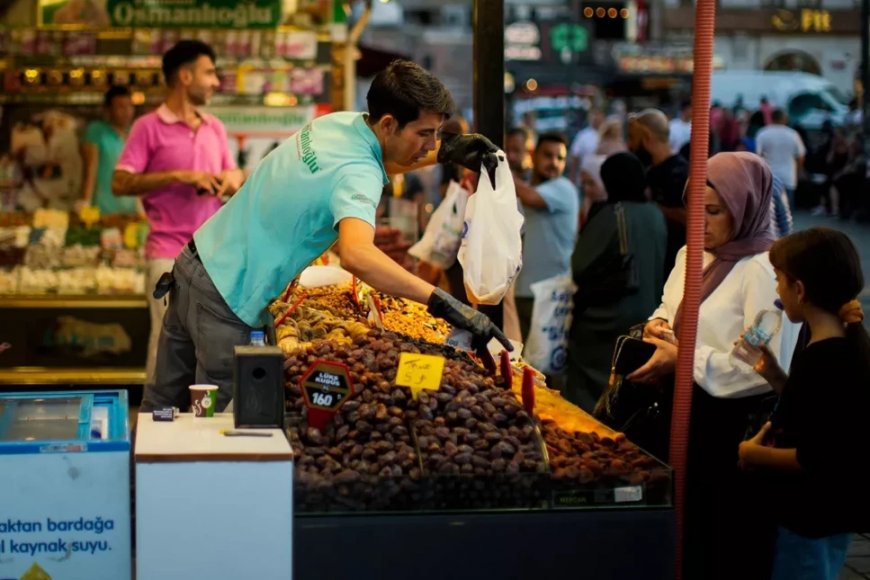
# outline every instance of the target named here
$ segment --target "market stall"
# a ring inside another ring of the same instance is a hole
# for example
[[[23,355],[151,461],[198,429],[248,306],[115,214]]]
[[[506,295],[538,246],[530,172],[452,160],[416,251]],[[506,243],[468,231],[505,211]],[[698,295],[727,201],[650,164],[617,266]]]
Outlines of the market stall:
[[[289,3],[276,0],[205,2],[150,1],[146,10],[124,1],[81,3],[65,0],[15,1],[0,6],[0,70],[3,80],[0,114],[0,318],[5,322],[0,329],[0,384],[94,384],[135,385],[143,383],[149,324],[142,247],[147,225],[137,214],[103,216],[79,213],[84,195],[82,138],[90,122],[100,117],[104,93],[111,86],[128,87],[139,115],[159,106],[165,95],[160,56],[180,39],[199,39],[214,47],[222,86],[207,110],[225,123],[230,151],[241,168],[250,170],[275,146],[317,116],[353,101],[351,87],[335,80],[344,75],[347,62],[336,58],[334,50],[347,42],[348,32],[341,4],[311,0]]]
[[[76,214],[54,209],[38,209],[34,212],[0,213],[0,317],[5,322],[0,330],[0,384],[140,384],[144,374],[141,369],[148,329],[147,305],[144,296],[144,258],[142,250],[148,225],[136,216],[104,216],[88,211]]]
[[[671,577],[674,534],[671,469],[546,387],[539,372],[502,350],[493,362],[448,345],[454,341],[446,324],[430,316],[423,306],[372,291],[337,268],[309,268],[272,306],[279,346],[284,350],[288,435],[294,450],[295,572],[299,577],[341,578],[353,575],[404,578],[412,569],[417,577],[541,577],[569,570],[587,570],[589,577]],[[464,545],[472,547],[457,558],[445,557]],[[621,556],[627,545],[632,545],[632,558]],[[517,552],[504,558],[505,548]],[[340,547],[341,558],[332,557]]]

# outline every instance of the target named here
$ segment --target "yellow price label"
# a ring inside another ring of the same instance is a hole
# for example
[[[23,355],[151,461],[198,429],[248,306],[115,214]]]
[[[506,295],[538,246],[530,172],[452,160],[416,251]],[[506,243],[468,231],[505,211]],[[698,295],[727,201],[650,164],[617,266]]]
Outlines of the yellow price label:
[[[134,249],[138,247],[139,239],[139,224],[130,222],[126,226],[123,235],[123,242],[125,247],[129,249]]]
[[[79,211],[79,217],[88,229],[100,220],[100,211],[98,207],[92,206],[84,206]]]
[[[440,356],[402,352],[400,356],[396,379],[396,385],[410,387],[414,400],[416,400],[421,389],[434,390],[439,390],[445,362],[444,358]]]

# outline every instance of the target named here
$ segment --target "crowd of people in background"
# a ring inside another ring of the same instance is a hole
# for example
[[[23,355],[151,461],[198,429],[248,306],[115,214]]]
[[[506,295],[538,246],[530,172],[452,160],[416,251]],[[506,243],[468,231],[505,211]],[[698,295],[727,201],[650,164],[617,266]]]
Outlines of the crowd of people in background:
[[[849,532],[860,531],[870,517],[868,500],[845,502],[829,492],[829,481],[855,481],[864,471],[847,463],[866,440],[861,414],[869,403],[870,341],[862,328],[863,313],[855,299],[864,286],[856,250],[844,235],[822,229],[790,237],[793,211],[799,204],[819,215],[861,219],[870,215],[867,164],[857,112],[840,127],[827,122],[813,134],[789,125],[788,115],[762,98],[755,109],[711,105],[707,184],[704,196],[704,267],[693,378],[686,527],[686,575],[690,578],[834,578],[845,557]],[[380,279],[390,293],[429,300],[430,311],[463,328],[484,328],[486,336],[525,342],[535,315],[535,284],[566,275],[576,283],[564,374],[546,377],[566,398],[600,417],[601,401],[623,383],[614,381],[615,343],[632,327],[655,351],[623,380],[662,393],[662,409],[669,409],[678,352],[686,267],[686,192],[692,141],[692,103],[685,100],[667,112],[652,107],[629,113],[594,106],[585,112],[586,125],[569,140],[559,133],[536,134],[532,126],[506,129],[503,149],[524,217],[522,270],[492,322],[458,302],[467,302],[459,263],[443,271],[423,262],[417,264],[418,281],[388,259],[358,253],[377,246],[376,220],[392,217],[390,199],[403,199],[419,207],[414,231],[421,234],[452,180],[473,194],[478,176],[464,151],[442,147],[437,168],[387,176],[389,163],[412,166],[395,139],[416,143],[422,130],[427,152],[435,146],[436,127],[454,140],[485,142],[493,156],[496,148],[478,135],[468,135],[468,123],[456,116],[439,125],[453,104],[445,88],[414,64],[392,64],[392,71],[413,86],[427,79],[437,91],[419,98],[430,104],[403,121],[376,108],[399,98],[375,82],[369,117],[341,113],[321,121],[322,127],[337,127],[325,154],[335,156],[340,144],[354,143],[371,157],[365,198],[318,175],[317,192],[343,191],[342,225],[337,243],[344,265]],[[146,213],[151,226],[146,249],[149,294],[179,254],[180,276],[224,278],[230,293],[190,283],[175,286],[173,302],[188,288],[228,310],[207,314],[223,320],[210,330],[186,318],[186,302],[168,305],[155,294],[151,300],[152,334],[147,368],[152,391],[143,406],[154,403],[155,367],[166,377],[176,358],[187,374],[229,381],[230,358],[214,355],[207,368],[192,351],[192,335],[238,344],[259,321],[244,281],[250,267],[222,249],[252,236],[248,207],[238,202],[200,229],[221,207],[221,198],[241,189],[244,176],[230,157],[222,124],[200,110],[217,88],[214,51],[202,43],[183,40],[163,57],[168,93],[163,105],[135,121],[129,91],[113,88],[105,95],[104,118],[87,127],[81,205],[95,205],[106,213]],[[301,190],[286,195],[285,174],[305,175],[291,140],[269,155],[242,194],[285,204],[311,203]],[[737,365],[730,350],[760,312],[773,306],[778,295],[788,321],[762,350],[759,366]],[[292,228],[273,255],[259,251],[271,244],[254,237],[245,259],[271,273],[287,248],[299,243]],[[782,397],[783,407],[746,439],[747,418],[773,393]],[[611,425],[662,458],[667,454],[667,430],[643,440],[624,425]],[[821,425],[826,433],[844,429],[843,441],[833,456],[810,432]],[[332,213],[323,206],[317,226],[325,239],[335,233]],[[746,479],[741,469],[781,471],[782,479]],[[275,288],[255,291],[264,305],[287,280],[275,278]],[[827,380],[837,397],[817,393]],[[771,481],[779,487],[773,497],[764,494]],[[826,411],[809,421],[816,403]],[[798,515],[787,510],[799,502],[805,510]],[[390,142],[389,159],[377,146]],[[285,219],[281,211],[256,215]],[[161,364],[155,364],[161,328]],[[284,265],[298,271],[309,261]],[[373,208],[382,184],[381,207]],[[796,572],[797,553],[805,569]]]
[[[689,175],[693,105],[688,99],[664,110],[650,108],[628,113],[621,107],[592,107],[582,113],[586,123],[568,141],[561,133],[536,133],[533,127],[522,125],[507,128],[503,146],[513,173],[518,200],[526,216],[523,268],[510,299],[505,326],[519,330],[509,334],[520,343],[527,339],[534,300],[530,284],[571,271],[578,282],[596,270],[595,255],[612,253],[613,248],[598,236],[615,231],[614,207],[619,206],[620,216],[627,216],[629,234],[644,242],[643,252],[655,250],[663,237],[664,248],[659,275],[643,275],[641,296],[661,298],[664,281],[673,271],[679,250],[686,244],[684,192]],[[758,156],[771,175],[768,222],[773,239],[790,234],[793,227],[792,213],[799,204],[817,214],[859,219],[870,212],[870,197],[866,193],[866,164],[860,133],[860,116],[851,115],[843,127],[827,122],[813,133],[789,125],[788,115],[762,98],[754,109],[741,105],[730,108],[714,102],[710,108],[709,154],[747,152]],[[594,301],[575,309],[575,321],[585,319],[582,332],[576,323],[574,335],[587,334],[583,345],[571,344],[573,400],[591,409],[608,380],[607,352],[614,338],[626,330],[624,314],[635,308],[619,295],[606,304]],[[460,181],[473,193],[473,176],[447,168],[434,169],[439,175],[406,176],[403,197],[420,202],[420,232],[425,228],[427,216],[438,204],[449,180]],[[464,298],[459,267],[443,284]],[[664,230],[648,214],[654,209],[663,218]],[[643,261],[646,265],[659,262],[656,252]],[[611,167],[610,184],[604,175],[607,165]],[[385,196],[397,196],[396,190],[388,187]],[[467,127],[464,119],[447,121]],[[646,215],[639,226],[635,215]],[[424,193],[437,187],[434,196]]]
[[[829,322],[861,326],[854,295],[862,288],[853,248],[832,260],[830,279],[849,279],[852,286],[817,313],[807,280],[825,278],[820,272],[796,271],[789,248],[812,253],[805,244],[849,244],[823,229],[800,241],[792,236],[792,213],[798,205],[820,215],[862,219],[868,212],[867,169],[857,115],[838,128],[829,122],[813,133],[789,125],[788,115],[762,98],[755,110],[711,106],[708,176],[705,198],[704,276],[695,359],[689,477],[693,482],[688,500],[686,570],[690,578],[835,578],[844,561],[848,537],[835,531],[856,531],[869,516],[863,503],[846,525],[843,506],[817,502],[827,515],[791,519],[780,509],[810,489],[824,489],[824,475],[801,457],[815,449],[795,431],[784,439],[768,437],[771,429],[793,429],[808,416],[778,416],[747,440],[747,422],[770,397],[783,394],[790,366],[796,383],[808,380],[800,354],[838,347],[843,328],[830,341],[810,327],[816,313]],[[586,113],[586,125],[569,141],[554,133],[535,134],[533,127],[519,126],[507,129],[504,148],[526,223],[523,234],[523,271],[506,301],[505,329],[510,328],[511,309],[520,324],[507,335],[520,342],[527,340],[536,299],[530,285],[569,273],[576,285],[565,375],[546,377],[569,400],[602,418],[602,402],[625,383],[659,392],[660,409],[669,410],[678,350],[686,263],[686,194],[692,139],[692,104],[686,100],[669,112],[651,108],[625,114],[592,107]],[[764,350],[762,367],[739,366],[730,356],[734,344],[760,311],[773,307],[777,295],[786,303],[781,329]],[[615,345],[633,327],[656,350],[643,366],[614,382]],[[653,432],[611,424],[657,455],[667,457],[668,430]],[[866,376],[870,369],[866,334],[859,335],[849,346],[862,354],[861,362],[836,369],[848,386],[844,373]],[[812,553],[799,577],[795,575],[795,552]],[[857,386],[843,395],[870,402],[866,388]],[[773,498],[766,494],[772,480],[785,493]],[[776,261],[767,251],[781,238]],[[777,474],[779,469],[803,471],[801,475]],[[762,474],[745,476],[756,465],[761,465]],[[465,186],[472,193],[475,184],[466,175]]]

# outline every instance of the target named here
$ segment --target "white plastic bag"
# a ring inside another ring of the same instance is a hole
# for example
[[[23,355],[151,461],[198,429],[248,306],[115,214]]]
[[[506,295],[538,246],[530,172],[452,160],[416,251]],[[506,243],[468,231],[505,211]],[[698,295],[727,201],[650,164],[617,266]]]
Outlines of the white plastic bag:
[[[466,292],[472,302],[478,304],[498,304],[507,292],[522,266],[522,252],[521,229],[524,219],[518,208],[513,178],[504,153],[499,151],[499,160],[494,188],[485,169],[481,170],[476,193],[468,198],[465,219],[465,231],[459,251],[458,258],[463,267]]]
[[[463,231],[468,192],[455,182],[451,180],[443,201],[433,213],[420,241],[411,247],[407,252],[412,256],[425,261],[445,270],[454,265],[461,241],[461,236]]]
[[[527,362],[545,374],[559,374],[565,371],[567,363],[567,355],[568,337],[572,320],[573,298],[577,288],[570,275],[561,275],[534,283],[530,287],[534,296],[534,302],[529,332],[523,354]]]

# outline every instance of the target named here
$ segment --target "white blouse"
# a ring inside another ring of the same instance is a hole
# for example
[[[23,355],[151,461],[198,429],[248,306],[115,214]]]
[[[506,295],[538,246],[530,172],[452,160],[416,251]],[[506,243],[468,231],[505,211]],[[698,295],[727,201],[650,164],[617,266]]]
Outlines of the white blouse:
[[[760,310],[775,309],[776,291],[775,275],[766,251],[740,260],[708,298],[701,303],[693,373],[694,381],[711,395],[722,398],[739,398],[771,391],[770,387],[762,377],[744,365],[736,366],[730,362],[730,353],[735,342],[746,329],[751,326]],[[649,319],[662,318],[672,324],[684,293],[686,262],[686,248],[682,247],[677,256],[675,265],[664,286],[662,303]],[[778,357],[781,366],[787,371],[798,336],[800,326],[789,322],[783,312],[783,324],[768,346]],[[704,267],[713,261],[714,255],[704,252]]]

